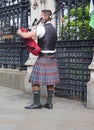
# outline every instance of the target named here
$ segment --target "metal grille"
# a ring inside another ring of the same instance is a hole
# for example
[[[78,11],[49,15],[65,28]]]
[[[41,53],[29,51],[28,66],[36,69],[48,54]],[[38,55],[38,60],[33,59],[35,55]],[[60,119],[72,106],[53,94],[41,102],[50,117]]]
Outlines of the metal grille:
[[[94,29],[92,29],[89,25],[90,19],[89,12],[90,0],[56,0],[56,8],[59,8],[60,6],[60,10],[56,15],[56,29],[57,27],[58,40],[56,48],[57,48],[57,56],[59,68],[60,78],[61,82],[56,87],[55,91],[55,95],[79,100],[84,101],[86,101],[87,95],[87,83],[90,77],[90,73],[88,69],[88,66],[91,64],[93,51],[94,43]]]
[[[28,53],[23,45],[23,42],[22,45],[20,41],[19,43],[13,44],[8,43],[0,44],[0,67],[6,68],[17,69],[21,69],[19,70],[26,69],[25,65],[24,67],[24,64],[28,57]]]
[[[86,100],[87,90],[87,83],[89,79],[90,75],[88,68],[92,60],[93,48],[94,44],[94,40],[81,40],[77,41],[66,41],[58,42],[57,45],[57,55],[59,70],[61,83],[56,86],[55,93],[56,96],[60,96],[77,99],[85,101]]]
[[[1,7],[0,5],[0,67],[9,68],[20,68],[21,70],[22,66],[24,66],[23,69],[25,69],[24,63],[27,59],[29,54],[28,53],[25,48],[24,44],[23,44],[21,39],[16,33],[17,29],[21,27],[28,28],[30,25],[30,5],[29,0],[1,0],[0,3]]]

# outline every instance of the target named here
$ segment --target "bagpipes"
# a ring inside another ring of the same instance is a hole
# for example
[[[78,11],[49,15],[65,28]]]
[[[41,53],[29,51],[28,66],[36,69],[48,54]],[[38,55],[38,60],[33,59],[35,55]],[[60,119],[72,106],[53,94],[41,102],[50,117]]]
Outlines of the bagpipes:
[[[23,40],[27,50],[28,50],[30,53],[32,53],[33,55],[38,56],[41,50],[41,48],[39,47],[38,43],[37,44],[35,40],[34,41],[32,37],[31,38],[23,38]],[[64,4],[60,4],[60,6],[56,9],[56,11],[52,14],[55,15],[60,10],[60,8],[62,8],[64,6]],[[35,19],[32,25],[35,26],[35,25],[38,25],[41,22],[42,18],[40,18],[40,20],[37,23],[36,22],[37,21],[37,19]],[[29,32],[25,28],[20,28],[22,32]],[[35,23],[36,23],[36,24]]]
[[[23,38],[23,40],[27,50],[31,53],[36,56],[38,56],[41,50],[41,49],[35,41],[35,39],[34,41],[32,37],[30,38]],[[22,32],[29,32],[24,28],[20,28]]]

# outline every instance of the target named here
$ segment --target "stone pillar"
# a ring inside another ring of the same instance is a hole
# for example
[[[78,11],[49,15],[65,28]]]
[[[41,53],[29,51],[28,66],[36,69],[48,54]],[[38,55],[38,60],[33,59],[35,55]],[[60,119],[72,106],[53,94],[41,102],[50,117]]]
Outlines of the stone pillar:
[[[90,79],[88,83],[87,84],[87,107],[93,109],[94,109],[94,55],[93,53],[93,58],[92,62],[88,68],[90,69]]]
[[[33,68],[33,66],[35,63],[37,59],[37,56],[32,55],[34,54],[29,53],[29,56],[25,64],[27,67],[27,73],[25,77],[24,84],[25,84],[24,91],[29,94],[33,93],[32,92],[32,86],[31,88],[32,85],[29,81],[30,76]],[[30,0],[31,10],[31,20],[29,21],[30,23],[30,28],[32,26],[32,22],[33,23],[35,18],[39,19],[40,15],[39,16],[40,10],[39,1],[38,3],[39,0],[38,1],[34,0]],[[36,41],[37,43],[37,39],[35,39]]]
[[[55,10],[55,0],[30,0],[31,6],[31,26],[35,18],[37,18],[39,21],[40,17],[40,14],[42,9],[50,9],[53,13]],[[55,25],[55,17],[52,21],[53,25]]]
[[[48,9],[52,11],[52,14],[55,10],[55,0],[45,0],[46,2],[45,8],[43,9]],[[52,23],[55,27],[55,16],[53,16]]]
[[[33,66],[35,63],[37,59],[37,56],[34,56],[34,55],[30,53],[29,56],[29,57],[25,64],[27,67],[27,73],[25,77],[24,83],[25,85],[24,84],[25,88],[24,86],[24,91],[29,94],[33,93],[32,92],[32,86],[31,88],[32,85],[29,81],[30,77],[33,67]]]
[[[30,0],[31,6],[31,26],[35,18],[38,20],[40,19],[41,6],[40,5],[40,0]]]
[[[25,77],[25,80],[24,85],[25,83],[24,87],[25,85],[24,90],[27,94],[31,94],[32,92],[32,86],[31,88],[32,85],[29,81],[30,76],[33,68],[33,66],[35,63],[37,59],[37,56],[34,56],[34,55],[30,53],[29,56],[29,57],[26,63],[25,64],[27,67],[27,73]],[[43,97],[47,96],[47,93],[46,86],[40,86],[41,92],[41,97]]]

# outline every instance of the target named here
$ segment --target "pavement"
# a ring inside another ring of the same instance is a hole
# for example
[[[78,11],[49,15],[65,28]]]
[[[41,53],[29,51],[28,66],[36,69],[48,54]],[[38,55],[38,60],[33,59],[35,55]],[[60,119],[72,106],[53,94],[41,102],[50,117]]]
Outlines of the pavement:
[[[81,102],[77,101],[70,100],[62,98],[54,97],[53,102],[54,108],[50,110],[45,108],[33,110],[28,110],[24,109],[24,106],[31,104],[33,101],[32,95],[29,95],[20,90],[4,87],[0,86],[0,130],[94,130],[94,110],[90,109],[87,108],[86,105]],[[42,103],[45,103],[43,102],[47,99],[44,97],[41,98]]]

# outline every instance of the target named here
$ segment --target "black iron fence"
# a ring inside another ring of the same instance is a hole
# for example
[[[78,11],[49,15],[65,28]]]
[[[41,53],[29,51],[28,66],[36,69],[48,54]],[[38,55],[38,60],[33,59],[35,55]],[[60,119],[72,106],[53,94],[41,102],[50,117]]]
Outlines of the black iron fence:
[[[28,53],[25,48],[25,47],[22,42],[12,43],[7,43],[9,42],[1,44],[0,45],[0,67],[3,68],[1,67],[6,68],[17,69],[21,70],[25,70],[26,68],[26,66],[24,64],[28,58]]]
[[[30,25],[30,5],[29,0],[1,0],[0,3],[0,67],[9,68],[14,68],[25,69],[26,67],[25,68],[24,64],[27,59],[28,55],[28,53],[25,48],[24,44],[23,44],[21,39],[16,33],[17,29],[21,27],[28,28]]]
[[[64,97],[86,101],[87,93],[87,82],[89,81],[90,77],[90,73],[88,69],[88,66],[91,64],[93,52],[94,52],[94,29],[92,29],[89,25],[90,19],[89,12],[90,4],[90,0],[56,0],[56,7],[60,7],[60,11],[56,14],[56,25],[58,37],[57,48],[57,55],[59,70],[61,83],[56,86],[55,93],[55,95],[58,96]]]
[[[58,96],[77,99],[81,100],[86,101],[87,91],[87,82],[89,81],[90,77],[90,73],[88,69],[88,67],[91,63],[94,50],[94,40],[81,40],[77,41],[76,40],[72,41],[59,41],[57,44],[57,54],[58,64],[60,76],[60,80],[61,80],[60,84],[57,85],[55,91],[55,95]]]

